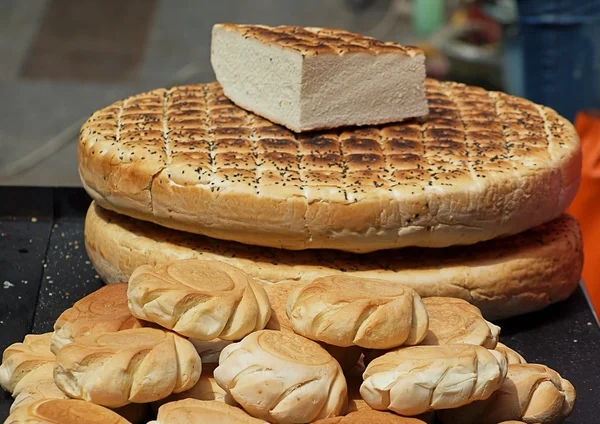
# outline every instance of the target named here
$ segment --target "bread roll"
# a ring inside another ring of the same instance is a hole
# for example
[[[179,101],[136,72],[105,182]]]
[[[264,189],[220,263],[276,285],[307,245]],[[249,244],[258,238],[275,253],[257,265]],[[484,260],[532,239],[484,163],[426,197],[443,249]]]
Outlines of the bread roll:
[[[54,332],[52,336],[51,347],[52,352],[56,353],[59,349],[68,344],[77,336],[91,334],[98,334],[118,331],[126,329],[142,327],[142,323],[133,317],[128,307],[127,292],[127,283],[118,283],[105,286],[83,298],[61,314],[54,325]]]
[[[37,401],[48,399],[69,399],[69,397],[56,386],[53,378],[40,380],[28,386],[20,392],[18,396],[16,396],[10,410],[11,414],[18,408],[27,406]]]
[[[250,333],[264,328],[270,317],[271,311],[267,295],[261,285],[246,273],[235,267],[221,262],[191,259],[167,263],[154,267],[146,265],[136,269],[129,280],[128,294],[130,309],[135,317],[150,321],[183,335],[201,340],[211,340],[217,338],[224,340],[238,340]]]
[[[439,411],[438,416],[444,424],[495,424],[502,421],[520,420],[530,423],[557,424],[563,422],[571,413],[575,404],[576,394],[574,387],[568,380],[562,378],[558,373],[543,365],[533,364],[510,364],[508,368],[507,378],[497,392],[487,399],[464,406],[455,410]]]
[[[310,284],[294,291],[288,298],[286,312],[295,332],[311,339],[325,342],[332,345],[345,347],[355,345],[366,348],[386,349],[404,345],[415,345],[422,341],[428,330],[428,316],[422,301],[416,292],[410,288],[384,280],[368,279],[339,275],[335,275],[317,279]]]
[[[221,354],[219,364],[214,373],[217,383],[229,393],[251,415],[273,423],[307,422],[339,415],[347,408],[347,387],[340,365],[322,348],[316,343],[293,333],[268,330],[263,330],[251,334],[240,342],[227,346]]]
[[[10,411],[12,413],[18,408],[26,407],[31,404],[38,401],[52,399],[70,399],[65,393],[56,386],[54,379],[44,379],[36,382],[28,386],[18,394],[11,406]],[[112,410],[128,421],[134,424],[141,424],[146,422],[148,413],[148,404],[129,404],[122,407]]]
[[[85,241],[88,254],[99,275],[107,282],[126,281],[137,267],[146,264],[155,265],[170,261],[191,258],[221,261],[240,268],[256,279],[276,283],[291,281],[308,283],[317,278],[337,274],[346,274],[358,277],[383,279],[412,287],[421,297],[442,296],[461,298],[479,307],[487,319],[499,319],[541,309],[553,303],[566,299],[578,287],[583,262],[582,239],[578,223],[574,218],[566,214],[551,222],[515,236],[497,239],[471,246],[455,246],[451,249],[413,249],[391,250],[359,255],[330,250],[287,251],[239,244],[172,230],[131,218],[103,209],[93,202],[87,214],[85,225]]]
[[[294,332],[292,325],[286,313],[286,304],[289,295],[296,289],[306,286],[309,282],[303,282],[287,281],[282,283],[272,284],[265,284],[264,287],[269,299],[271,306],[271,317],[266,326],[267,329]],[[358,361],[362,353],[363,349],[358,346],[343,347],[335,346],[322,342],[318,343],[333,356],[340,364],[344,371],[351,369]]]
[[[346,416],[329,418],[315,421],[314,424],[364,424],[368,423],[379,424],[426,424],[426,422],[416,418],[404,417],[388,412],[377,411],[369,408],[350,413]]]
[[[51,379],[53,375],[55,356],[50,350],[50,341],[53,333],[47,333],[39,335],[26,335],[22,343],[16,343],[10,346],[4,351],[0,368],[0,386],[10,393],[15,397],[25,388],[41,380]]]
[[[261,420],[252,417],[240,409],[220,402],[212,401],[204,401],[193,399],[187,399],[168,403],[160,407],[158,414],[157,420],[147,424],[251,424],[268,424]]]
[[[72,399],[43,399],[32,403],[24,407],[16,409],[6,420],[4,424],[101,424],[131,424],[130,422],[113,411],[90,402]]]
[[[510,348],[502,343],[498,343],[495,350],[501,353],[506,359],[508,364],[523,364],[527,363],[524,357],[514,350]]]
[[[201,373],[201,361],[192,344],[187,340],[171,332],[153,328],[137,328],[99,335],[79,336],[71,343],[60,350],[56,358],[57,365],[54,371],[56,385],[71,397],[90,401],[108,407],[118,407],[131,403],[147,403],[167,397],[170,393],[178,393],[189,389],[197,383]]]
[[[364,380],[360,390],[361,396],[374,409],[383,410],[388,409],[402,415],[416,415],[429,411],[462,406],[477,400],[486,399],[501,386],[507,371],[506,361],[502,355],[495,351],[488,350],[480,346],[462,344],[458,345],[408,347],[389,352],[382,356],[373,360],[367,367],[363,376]]]
[[[201,359],[203,365],[206,364],[218,364],[220,354],[223,349],[227,346],[233,342],[228,340],[215,339],[206,341],[190,338],[189,341],[193,344]]]
[[[489,349],[494,349],[497,344],[500,331],[499,327],[485,320],[477,307],[461,299],[442,297],[431,297],[422,299],[429,317],[429,326],[427,334],[421,344],[426,345],[468,344],[479,345]]]

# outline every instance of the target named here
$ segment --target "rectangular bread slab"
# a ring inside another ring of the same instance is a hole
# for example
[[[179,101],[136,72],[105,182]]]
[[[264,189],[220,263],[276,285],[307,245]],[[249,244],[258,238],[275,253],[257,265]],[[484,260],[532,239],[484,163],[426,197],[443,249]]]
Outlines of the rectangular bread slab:
[[[212,29],[211,62],[218,81],[222,85],[225,95],[237,105],[297,132],[354,125],[367,125],[401,121],[408,118],[423,116],[429,113],[425,93],[425,57],[420,49],[377,40],[341,30],[287,26],[271,27],[256,25],[217,24]]]

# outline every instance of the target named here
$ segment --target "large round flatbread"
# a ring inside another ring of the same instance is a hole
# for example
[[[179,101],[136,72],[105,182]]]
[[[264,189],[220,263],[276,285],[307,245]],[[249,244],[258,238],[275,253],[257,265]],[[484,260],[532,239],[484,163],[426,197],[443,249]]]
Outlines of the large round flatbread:
[[[580,277],[583,257],[579,226],[574,218],[564,215],[551,222],[519,235],[474,245],[444,249],[407,249],[359,255],[325,250],[295,252],[244,245],[171,230],[110,212],[92,204],[87,215],[85,229],[86,247],[91,260],[100,275],[108,282],[127,281],[134,269],[143,264],[155,265],[162,262],[188,258],[223,261],[240,268],[257,279],[272,283],[290,280],[310,282],[316,278],[345,272],[353,276],[384,279],[397,282],[413,288],[422,296],[448,296],[462,298],[478,306],[488,319],[496,319],[540,309],[554,302],[565,299],[576,287]]]
[[[579,140],[572,125],[553,110],[519,98],[461,84],[426,80],[429,116],[396,124],[341,129],[298,135],[231,104],[217,83],[154,90],[115,103],[93,114],[82,127],[78,151],[79,169],[84,187],[101,206],[127,215],[181,230],[248,244],[290,249],[328,248],[356,252],[364,252],[409,246],[434,247],[468,244],[521,232],[560,216],[574,197],[580,180],[581,155]]]

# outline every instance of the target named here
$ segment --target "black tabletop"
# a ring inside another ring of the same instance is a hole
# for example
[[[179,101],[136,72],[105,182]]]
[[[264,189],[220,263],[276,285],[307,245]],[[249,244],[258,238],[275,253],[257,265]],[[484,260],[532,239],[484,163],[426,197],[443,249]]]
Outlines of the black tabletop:
[[[83,242],[83,230],[84,218],[90,199],[82,189],[70,188],[42,188],[0,187],[0,293],[0,349],[4,350],[8,345],[22,340],[26,334],[49,332],[58,315],[80,298],[101,287],[102,283],[88,259]],[[557,371],[575,385],[579,399],[574,412],[567,424],[600,423],[600,330],[582,292],[578,290],[570,299],[539,312],[497,322],[502,327],[501,340],[521,353],[530,362],[544,363]],[[9,395],[0,390],[0,419],[5,420],[12,400]]]

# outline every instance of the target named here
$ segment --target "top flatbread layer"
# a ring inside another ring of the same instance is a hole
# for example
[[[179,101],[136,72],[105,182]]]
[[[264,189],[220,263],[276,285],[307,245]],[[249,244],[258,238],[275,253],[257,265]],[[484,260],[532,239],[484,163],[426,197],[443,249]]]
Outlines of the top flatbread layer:
[[[579,140],[571,124],[552,110],[520,98],[459,84],[426,80],[429,116],[396,124],[296,134],[231,104],[217,83],[161,89],[133,96],[94,113],[81,129],[78,154],[80,175],[88,192],[102,207],[180,230],[251,244],[291,249],[328,248],[359,252],[407,246],[439,247],[473,243],[503,235],[516,234],[557,217],[565,210],[576,192],[580,177],[581,156]]]
[[[245,37],[255,39],[266,44],[278,46],[284,49],[294,50],[304,55],[317,55],[321,54],[342,55],[349,53],[380,54],[392,53],[413,56],[424,53],[421,49],[410,46],[402,46],[393,42],[386,42],[378,40],[359,34],[337,29],[311,27],[283,26],[271,27],[263,25],[250,25],[218,24],[217,26],[229,31],[236,31]]]

